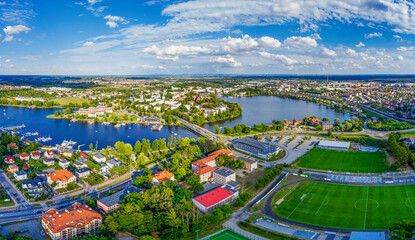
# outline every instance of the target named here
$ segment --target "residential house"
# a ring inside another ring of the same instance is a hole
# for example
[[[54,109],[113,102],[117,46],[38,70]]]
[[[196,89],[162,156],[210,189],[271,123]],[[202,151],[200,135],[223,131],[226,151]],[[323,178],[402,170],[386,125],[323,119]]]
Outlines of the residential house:
[[[30,155],[27,153],[21,153],[20,155],[19,153],[19,158],[23,161],[29,161],[30,159]]]
[[[109,167],[106,163],[102,163],[100,164],[99,164],[101,168],[101,173],[105,173],[109,172],[110,168]]]
[[[121,163],[123,162],[117,159],[113,158],[109,160],[106,163],[109,167],[111,169],[114,167],[119,166],[117,167],[122,166],[123,163]]]
[[[60,160],[59,162],[59,166],[64,169],[68,168],[70,165],[70,161],[69,161],[65,159],[64,160]]]
[[[22,185],[22,189],[27,191],[28,195],[34,198],[40,197],[44,189],[44,182],[41,177],[36,177],[33,179],[29,179],[23,182],[22,181],[21,187]]]
[[[51,185],[54,183],[57,185],[53,188],[56,189],[66,188],[68,184],[76,181],[76,177],[69,171],[65,169],[63,169],[47,175],[47,182],[50,186]]]
[[[408,146],[414,145],[415,144],[415,140],[414,137],[410,136],[412,137],[409,137],[405,139],[404,138],[404,143]]]
[[[74,171],[75,175],[79,178],[83,178],[89,176],[89,175],[91,172],[91,170],[87,168],[80,168],[82,169],[77,169]]]
[[[17,165],[13,164],[11,165],[9,165],[7,169],[8,173],[14,174],[15,172],[19,171],[19,167]]]
[[[12,148],[14,151],[18,150],[18,146],[17,145],[13,143],[9,143],[8,145],[7,143],[7,150],[10,152]]]
[[[69,158],[73,157],[74,155],[74,150],[72,149],[64,149],[62,152],[62,156]]]
[[[27,178],[27,172],[23,171],[17,171],[15,172],[14,173],[14,177],[16,181],[20,181],[28,179]]]
[[[80,156],[84,158],[88,158],[88,155],[82,152],[80,152]]]
[[[86,168],[87,166],[87,159],[83,158],[78,158],[80,159],[76,159],[74,163],[74,165],[77,169]]]
[[[95,211],[87,205],[78,203],[74,203],[72,206],[66,209],[59,210],[51,208],[47,211],[43,215],[41,219],[41,224],[44,231],[52,240],[62,240],[71,239],[76,237],[90,234],[97,233],[99,229],[102,224],[103,217],[99,213]]]
[[[13,156],[9,156],[5,158],[4,161],[5,164],[14,164],[15,162],[15,158]]]
[[[120,201],[123,200],[126,195],[130,193],[135,192],[140,193],[141,191],[140,189],[133,186],[128,187],[128,188],[121,191],[115,193],[111,195],[100,198],[97,201],[97,207],[106,214],[112,212],[116,211],[119,207],[120,205]]]
[[[333,123],[329,121],[324,121],[323,120],[322,125],[323,130],[326,130],[333,129]]]
[[[153,184],[158,186],[165,181],[170,180],[175,181],[174,174],[169,172],[165,170],[162,171],[160,171],[154,174],[153,175]]]
[[[104,154],[100,153],[97,153],[93,155],[93,160],[94,160],[99,163],[102,163],[106,161],[106,158]]]
[[[44,154],[45,157],[48,158],[55,158],[56,156],[55,152],[52,150],[46,150],[46,152]]]
[[[41,156],[39,151],[32,151],[30,155],[33,160],[39,160]]]
[[[205,165],[207,166],[198,169],[192,172],[194,173],[194,174],[199,176],[200,178],[200,182],[205,182],[209,180],[212,180],[213,172],[217,169],[208,165]]]
[[[50,158],[46,158],[44,159],[43,160],[43,164],[47,165],[48,166],[53,166],[55,163],[55,159]]]
[[[235,181],[236,179],[236,175],[234,171],[224,168],[220,168],[222,169],[218,169],[213,172],[213,181],[218,184],[223,185],[230,181]]]

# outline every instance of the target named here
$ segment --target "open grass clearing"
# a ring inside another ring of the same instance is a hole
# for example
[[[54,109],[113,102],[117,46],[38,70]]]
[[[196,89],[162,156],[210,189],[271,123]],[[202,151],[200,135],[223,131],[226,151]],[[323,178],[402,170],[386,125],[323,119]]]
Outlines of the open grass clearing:
[[[303,168],[323,170],[341,172],[364,173],[382,173],[387,170],[387,166],[385,157],[383,152],[361,152],[343,151],[323,149],[314,148],[304,155],[300,157],[296,165]]]

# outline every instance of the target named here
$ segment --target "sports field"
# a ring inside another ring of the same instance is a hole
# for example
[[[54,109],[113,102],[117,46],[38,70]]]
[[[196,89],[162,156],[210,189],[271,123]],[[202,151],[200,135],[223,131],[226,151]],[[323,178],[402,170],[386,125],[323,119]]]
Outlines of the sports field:
[[[209,240],[249,240],[249,239],[239,235],[229,230],[226,230],[220,233],[210,237]]]
[[[397,221],[406,219],[411,220],[415,219],[415,185],[387,186],[358,186],[316,182],[303,182],[276,208],[273,207],[275,213],[279,216],[293,221],[316,225],[336,228],[366,230],[384,230],[388,229]]]
[[[299,159],[297,166],[305,168],[313,169],[328,170],[340,172],[367,173],[383,173],[387,169],[385,161],[384,153],[380,152],[362,152],[342,151],[322,149],[314,148],[307,153]]]

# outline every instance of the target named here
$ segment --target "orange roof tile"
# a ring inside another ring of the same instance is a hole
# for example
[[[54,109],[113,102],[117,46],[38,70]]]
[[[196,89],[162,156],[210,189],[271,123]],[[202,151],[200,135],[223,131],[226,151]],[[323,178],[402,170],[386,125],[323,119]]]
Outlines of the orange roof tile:
[[[74,176],[71,172],[66,169],[62,169],[52,173],[51,173],[46,176],[50,177],[53,182],[61,181],[65,181],[69,180],[71,177],[75,177]]]
[[[42,217],[43,222],[49,227],[52,232],[57,233],[69,227],[81,228],[88,224],[92,221],[96,219],[101,219],[102,221],[102,216],[87,205],[83,205],[77,202],[67,209],[58,210],[54,209],[49,209]]]
[[[174,175],[174,174],[169,172],[165,170],[158,172],[152,176],[154,177],[154,178],[161,183],[170,179],[175,176]]]
[[[194,171],[193,173],[198,175],[200,176],[210,172],[212,172],[216,170],[217,169],[208,165],[205,166],[199,169]]]

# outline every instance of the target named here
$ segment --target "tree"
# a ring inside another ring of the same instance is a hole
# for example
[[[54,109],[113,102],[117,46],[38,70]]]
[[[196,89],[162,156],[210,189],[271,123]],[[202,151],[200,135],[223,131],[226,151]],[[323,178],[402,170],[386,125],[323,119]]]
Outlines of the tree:
[[[219,126],[217,125],[216,124],[215,129],[216,134],[219,134],[221,131]]]
[[[140,153],[137,158],[137,167],[142,167],[144,164],[147,158],[146,157],[143,153]]]
[[[321,125],[322,124],[319,124],[314,128],[318,131],[322,131],[323,129]]]
[[[328,129],[328,136],[332,136],[332,129]]]
[[[200,192],[204,190],[204,188],[202,184],[200,182],[200,177],[195,175],[191,175],[190,177],[186,178],[185,182],[188,184],[193,192]]]
[[[334,124],[337,126],[341,124],[341,122],[339,118],[337,118],[334,120]]]
[[[134,152],[136,153],[140,153],[141,151],[142,144],[141,143],[139,140],[137,140],[134,146]]]
[[[89,145],[90,150],[93,151],[94,151],[94,147],[92,143]]]

